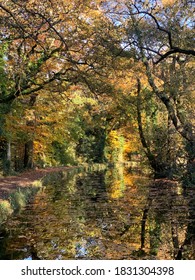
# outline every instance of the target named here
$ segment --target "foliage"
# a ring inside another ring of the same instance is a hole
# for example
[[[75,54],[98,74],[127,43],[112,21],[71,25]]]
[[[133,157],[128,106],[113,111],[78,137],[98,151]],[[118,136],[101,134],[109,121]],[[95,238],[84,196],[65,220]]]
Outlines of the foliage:
[[[9,202],[10,201],[4,200],[0,200],[0,223],[1,223],[5,220],[6,220],[8,216],[12,214],[13,211]]]
[[[36,1],[15,1],[9,0],[0,3],[0,14],[2,19],[0,23],[0,111],[0,151],[2,160],[1,167],[7,166],[7,172],[37,166],[77,164],[82,162],[93,163],[109,162],[114,163],[126,161],[134,156],[145,155],[155,174],[159,177],[174,177],[180,173],[185,174],[193,182],[192,172],[194,165],[195,148],[194,139],[194,101],[193,72],[194,66],[192,1],[89,1],[53,1],[45,0],[40,3]]]

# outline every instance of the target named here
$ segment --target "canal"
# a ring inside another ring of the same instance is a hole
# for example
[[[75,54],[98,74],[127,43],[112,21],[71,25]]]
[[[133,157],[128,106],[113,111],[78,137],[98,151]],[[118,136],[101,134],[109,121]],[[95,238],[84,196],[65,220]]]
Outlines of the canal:
[[[195,198],[193,189],[184,192],[181,184],[167,180],[152,180],[137,173],[132,173],[127,169],[119,168],[89,172],[59,172],[45,177],[42,187],[31,202],[1,225],[0,234],[0,259],[5,260],[39,259],[44,260],[70,260],[77,259],[98,260],[105,259],[110,260],[114,259],[119,260],[143,259],[150,260],[195,259]]]

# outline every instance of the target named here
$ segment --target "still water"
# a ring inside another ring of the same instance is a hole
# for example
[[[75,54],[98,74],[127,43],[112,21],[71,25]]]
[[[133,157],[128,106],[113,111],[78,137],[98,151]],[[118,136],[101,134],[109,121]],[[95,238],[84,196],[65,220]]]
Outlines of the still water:
[[[152,181],[145,177],[121,169],[75,174],[71,172],[55,174],[45,177],[44,186],[35,197],[32,203],[28,204],[25,208],[6,222],[0,232],[0,259],[30,259],[53,260],[59,259],[63,260],[74,259],[114,259],[118,260],[123,259],[129,260],[134,259],[195,259],[195,198],[192,189],[185,194],[180,185],[166,180],[160,180]]]

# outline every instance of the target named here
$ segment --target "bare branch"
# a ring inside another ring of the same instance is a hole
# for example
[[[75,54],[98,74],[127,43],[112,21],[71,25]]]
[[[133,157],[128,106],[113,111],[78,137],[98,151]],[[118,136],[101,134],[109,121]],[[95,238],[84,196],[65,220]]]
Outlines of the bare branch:
[[[162,55],[161,55],[160,59],[159,59],[154,63],[157,64],[163,60],[165,59],[172,54],[177,53],[185,54],[190,55],[191,55],[195,56],[195,50],[191,50],[181,49],[177,47],[175,47],[171,50],[170,50],[164,54]]]

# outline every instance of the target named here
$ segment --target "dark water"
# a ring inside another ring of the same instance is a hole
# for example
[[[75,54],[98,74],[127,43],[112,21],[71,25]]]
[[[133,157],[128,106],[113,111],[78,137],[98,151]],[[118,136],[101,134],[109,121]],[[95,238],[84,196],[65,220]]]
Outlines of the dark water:
[[[168,181],[152,181],[146,178],[131,174],[123,170],[110,170],[81,174],[59,173],[46,178],[45,187],[36,196],[33,202],[22,211],[8,220],[0,229],[0,259],[40,259],[44,260],[67,259],[185,259],[195,259],[195,199],[193,191],[189,190],[187,194],[183,192],[181,186]]]

